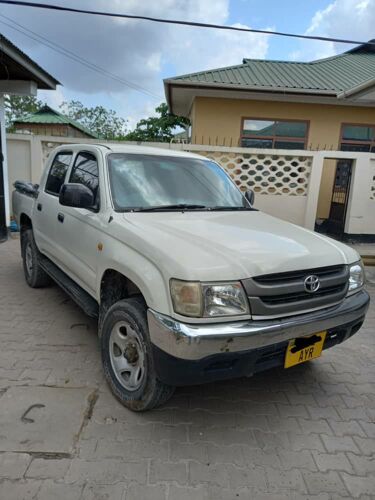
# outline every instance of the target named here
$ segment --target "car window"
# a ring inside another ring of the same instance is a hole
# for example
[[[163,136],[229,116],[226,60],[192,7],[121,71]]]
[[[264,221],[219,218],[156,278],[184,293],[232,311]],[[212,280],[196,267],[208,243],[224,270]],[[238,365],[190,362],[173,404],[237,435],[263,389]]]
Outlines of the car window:
[[[83,184],[93,191],[94,195],[95,205],[98,206],[99,198],[98,187],[99,189],[99,178],[98,163],[96,157],[92,154],[88,152],[80,152],[76,157],[71,173],[70,177],[69,182],[74,183],[79,183]]]
[[[64,183],[65,177],[72,158],[72,152],[61,152],[56,155],[51,166],[47,179],[45,189],[49,194],[58,195],[60,191],[61,187]]]

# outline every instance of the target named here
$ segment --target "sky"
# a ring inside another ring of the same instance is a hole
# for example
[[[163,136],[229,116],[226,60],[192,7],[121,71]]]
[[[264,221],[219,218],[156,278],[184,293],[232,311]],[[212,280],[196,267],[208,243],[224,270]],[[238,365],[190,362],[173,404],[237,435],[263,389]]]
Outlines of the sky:
[[[88,106],[102,105],[115,111],[127,120],[131,130],[139,119],[153,114],[156,106],[164,100],[163,78],[241,63],[243,58],[259,58],[306,61],[333,55],[352,48],[347,45],[249,33],[239,33],[86,15],[51,11],[0,4],[0,31],[46,70],[63,84],[55,91],[40,91],[37,96],[56,108],[62,101],[76,99]],[[90,9],[230,25],[305,34],[364,40],[375,38],[375,0],[150,0],[38,0],[39,2]],[[94,71],[46,46],[48,40],[112,74],[113,78]],[[42,44],[37,35],[44,37]],[[29,30],[25,36],[24,28]]]

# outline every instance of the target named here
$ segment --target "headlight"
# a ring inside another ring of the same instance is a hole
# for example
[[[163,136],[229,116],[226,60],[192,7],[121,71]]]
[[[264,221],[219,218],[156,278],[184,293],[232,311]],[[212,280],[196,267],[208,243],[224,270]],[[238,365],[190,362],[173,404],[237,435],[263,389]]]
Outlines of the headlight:
[[[350,265],[349,269],[350,273],[349,278],[349,282],[348,293],[351,293],[359,289],[364,285],[365,279],[365,274],[362,262],[360,261],[356,263],[351,265]]]
[[[249,312],[247,299],[240,282],[216,284],[209,284],[197,282],[189,282],[172,279],[170,283],[171,294],[174,310],[177,313],[185,316],[198,317],[206,317],[229,316],[248,314]]]

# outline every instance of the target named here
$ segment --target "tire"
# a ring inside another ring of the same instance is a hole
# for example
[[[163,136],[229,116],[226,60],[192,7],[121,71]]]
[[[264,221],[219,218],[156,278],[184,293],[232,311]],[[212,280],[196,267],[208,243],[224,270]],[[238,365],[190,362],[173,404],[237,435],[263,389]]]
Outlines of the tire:
[[[142,298],[134,297],[117,302],[109,308],[103,319],[101,341],[101,348],[103,369],[107,382],[116,398],[125,406],[131,410],[137,412],[145,411],[160,406],[174,394],[174,388],[164,384],[157,379],[154,366],[148,329],[147,316],[147,308]]]
[[[39,288],[44,287],[50,284],[51,280],[45,271],[40,267],[40,253],[35,242],[32,229],[27,229],[21,233],[21,250],[23,261],[23,268],[26,281],[29,286],[33,288]]]

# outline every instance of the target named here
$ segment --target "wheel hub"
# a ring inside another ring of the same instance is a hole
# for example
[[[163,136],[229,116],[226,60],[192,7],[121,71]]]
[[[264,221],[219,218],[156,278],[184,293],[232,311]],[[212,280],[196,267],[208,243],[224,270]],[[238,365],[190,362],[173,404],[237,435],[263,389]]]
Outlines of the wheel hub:
[[[137,362],[139,358],[137,347],[135,344],[130,344],[125,348],[124,353],[124,355],[128,362],[133,364]]]
[[[128,391],[133,391],[138,390],[144,380],[146,372],[145,360],[146,358],[144,345],[140,333],[128,323],[125,321],[119,321],[113,327],[110,336],[110,340],[109,351],[111,364],[115,375],[119,383]]]

